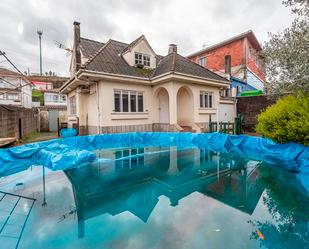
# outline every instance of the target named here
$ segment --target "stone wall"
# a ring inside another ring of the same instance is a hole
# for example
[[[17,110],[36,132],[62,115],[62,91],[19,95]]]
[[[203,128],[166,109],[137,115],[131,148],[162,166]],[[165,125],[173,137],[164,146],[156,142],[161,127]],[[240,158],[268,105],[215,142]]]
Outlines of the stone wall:
[[[16,137],[17,139],[26,137],[28,135],[32,132],[38,131],[38,115],[36,110],[32,109],[28,109],[20,107],[16,107],[5,105],[0,105],[0,138],[9,137]],[[21,124],[21,130],[19,130],[19,124]]]
[[[159,132],[177,132],[177,128],[173,125],[167,124],[161,124],[155,123],[153,124],[149,124],[133,125],[113,126],[108,126],[100,127],[100,133],[106,134],[107,133],[118,133],[137,132],[154,132],[152,131]],[[97,127],[95,126],[79,126],[79,133],[80,135],[93,134],[97,134]]]
[[[263,95],[264,96],[237,97],[237,113],[239,113],[242,115],[244,124],[244,131],[247,131],[254,132],[257,124],[257,116],[270,105],[274,104],[275,101],[270,99]]]

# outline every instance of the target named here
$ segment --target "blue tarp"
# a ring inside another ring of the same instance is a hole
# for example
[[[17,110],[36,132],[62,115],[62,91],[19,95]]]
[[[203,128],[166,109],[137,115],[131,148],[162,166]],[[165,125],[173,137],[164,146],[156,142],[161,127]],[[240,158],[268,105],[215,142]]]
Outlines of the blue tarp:
[[[72,137],[77,135],[77,130],[74,128],[64,128],[60,130],[60,137],[64,138],[68,137]]]
[[[96,160],[96,156],[94,151],[98,149],[135,146],[196,146],[200,148],[207,148],[221,152],[230,152],[238,154],[243,157],[249,158],[275,164],[297,172],[303,171],[305,174],[309,174],[309,147],[294,143],[282,144],[278,144],[269,139],[262,138],[243,135],[230,135],[219,133],[175,133],[153,132],[143,132],[139,133],[133,132],[134,133],[112,134],[81,136],[69,137],[31,144],[0,150],[0,176],[6,174],[18,171],[18,169],[26,168],[32,165],[43,165],[53,170],[64,169],[71,167],[83,165]]]

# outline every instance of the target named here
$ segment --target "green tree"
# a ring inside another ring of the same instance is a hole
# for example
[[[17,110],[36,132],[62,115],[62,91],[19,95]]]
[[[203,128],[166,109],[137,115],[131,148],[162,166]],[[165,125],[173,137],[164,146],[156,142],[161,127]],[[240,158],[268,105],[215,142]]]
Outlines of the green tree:
[[[265,86],[268,93],[273,94],[280,94],[288,92],[295,92],[300,90],[309,93],[309,13],[309,0],[288,0],[283,2],[287,6],[291,6],[293,13],[297,13],[297,16],[290,27],[287,28],[282,32],[275,34],[270,33],[270,40],[264,44],[264,51],[266,67],[266,71],[268,82]]]

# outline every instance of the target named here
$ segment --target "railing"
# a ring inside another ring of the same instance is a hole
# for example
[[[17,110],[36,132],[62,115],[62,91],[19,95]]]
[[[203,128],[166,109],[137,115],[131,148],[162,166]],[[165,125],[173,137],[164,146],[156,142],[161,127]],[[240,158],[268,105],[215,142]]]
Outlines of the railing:
[[[242,119],[240,115],[238,114],[236,118],[234,119],[234,123],[232,122],[213,122],[211,121],[211,117],[210,115],[209,122],[208,132],[220,132],[230,134],[238,134],[236,135],[242,134]]]

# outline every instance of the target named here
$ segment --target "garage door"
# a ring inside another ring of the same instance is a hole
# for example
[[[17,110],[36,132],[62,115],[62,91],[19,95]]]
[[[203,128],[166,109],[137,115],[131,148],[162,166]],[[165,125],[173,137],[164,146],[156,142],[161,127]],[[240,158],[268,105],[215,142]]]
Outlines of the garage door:
[[[235,105],[231,104],[220,104],[219,115],[219,121],[222,122],[234,122],[235,114],[236,116],[235,109]]]
[[[49,131],[57,131],[58,129],[58,123],[59,111],[57,110],[49,110]]]

